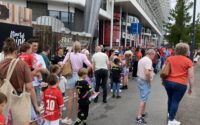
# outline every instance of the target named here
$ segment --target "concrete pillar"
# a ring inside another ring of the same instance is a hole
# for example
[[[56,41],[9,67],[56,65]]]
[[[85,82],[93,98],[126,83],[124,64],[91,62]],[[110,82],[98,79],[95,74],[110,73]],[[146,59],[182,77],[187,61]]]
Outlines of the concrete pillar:
[[[114,10],[114,0],[112,0],[112,2],[111,9],[112,7],[111,16],[111,22],[110,35],[110,50],[112,48],[113,40],[113,24]]]
[[[84,32],[89,33],[93,36],[97,25],[98,15],[99,17],[99,12],[100,8],[101,0],[86,0],[85,8],[84,17]]]

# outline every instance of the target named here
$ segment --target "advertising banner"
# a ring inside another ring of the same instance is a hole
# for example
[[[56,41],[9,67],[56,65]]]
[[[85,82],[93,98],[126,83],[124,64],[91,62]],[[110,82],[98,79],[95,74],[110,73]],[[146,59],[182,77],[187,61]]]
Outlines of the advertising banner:
[[[17,25],[4,23],[0,23],[0,50],[2,49],[3,43],[4,40],[9,37],[15,39],[16,43],[19,45],[23,43],[29,39],[32,38],[33,33],[33,29],[32,27]]]

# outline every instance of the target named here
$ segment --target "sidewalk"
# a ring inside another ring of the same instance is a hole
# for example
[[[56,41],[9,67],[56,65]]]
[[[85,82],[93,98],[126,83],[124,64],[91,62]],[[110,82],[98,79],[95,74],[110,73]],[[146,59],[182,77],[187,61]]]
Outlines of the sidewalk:
[[[180,125],[200,125],[200,65],[197,65],[195,68],[195,84],[193,86],[193,91],[192,95],[189,95],[186,93],[180,105],[178,114],[177,115],[177,119],[181,121],[183,123]]]

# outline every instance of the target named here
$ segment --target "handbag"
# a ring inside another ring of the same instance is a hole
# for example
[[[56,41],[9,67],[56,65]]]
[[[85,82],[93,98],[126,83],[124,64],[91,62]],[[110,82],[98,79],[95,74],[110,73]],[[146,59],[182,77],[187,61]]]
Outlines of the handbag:
[[[4,93],[7,97],[8,100],[4,111],[4,115],[7,116],[6,120],[7,124],[9,121],[9,125],[22,125],[26,122],[31,120],[31,104],[30,93],[26,92],[25,89],[25,84],[23,87],[23,92],[19,95],[10,82],[10,79],[12,75],[18,61],[18,59],[13,59],[10,64],[8,69],[6,79],[4,79],[4,81],[1,87],[0,88],[0,92]],[[11,121],[8,117],[10,114],[12,117]]]
[[[70,57],[70,53],[69,55],[69,58],[68,59],[64,65],[62,71],[62,73],[61,74],[67,78],[72,77],[72,71],[73,73],[72,68]]]
[[[166,79],[170,73],[171,69],[170,62],[168,60],[165,65],[162,69],[160,75],[160,76],[162,79]]]

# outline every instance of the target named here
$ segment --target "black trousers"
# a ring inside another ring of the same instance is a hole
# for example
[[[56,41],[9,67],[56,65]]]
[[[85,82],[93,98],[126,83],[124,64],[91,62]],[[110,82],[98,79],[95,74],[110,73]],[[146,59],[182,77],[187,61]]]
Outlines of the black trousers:
[[[83,122],[87,120],[88,115],[89,111],[89,104],[80,105],[79,103],[79,110],[77,118],[75,125],[78,125]]]
[[[133,65],[133,68],[132,77],[137,77],[138,64],[138,61],[135,61]]]
[[[100,85],[101,87],[102,85],[103,93],[103,100],[105,101],[107,97],[107,86],[108,74],[108,70],[104,69],[100,69],[96,71],[95,72],[96,84],[95,91],[98,92],[99,92]]]

